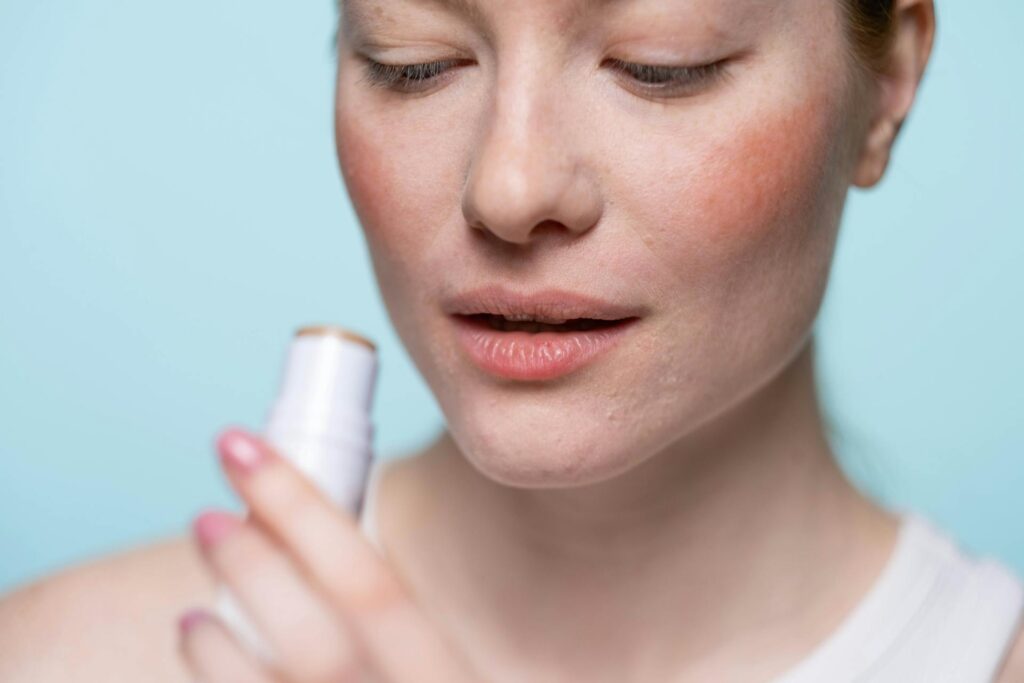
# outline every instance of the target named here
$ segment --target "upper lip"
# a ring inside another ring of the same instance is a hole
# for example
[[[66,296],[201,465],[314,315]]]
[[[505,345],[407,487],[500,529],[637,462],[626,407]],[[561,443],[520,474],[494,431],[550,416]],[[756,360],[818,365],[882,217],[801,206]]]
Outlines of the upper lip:
[[[615,303],[580,293],[559,289],[546,289],[530,293],[513,291],[500,285],[490,285],[454,295],[444,300],[442,307],[445,313],[464,315],[485,314],[500,315],[506,317],[525,317],[539,322],[558,323],[579,318],[603,320],[615,320],[639,316],[644,313],[643,308]]]

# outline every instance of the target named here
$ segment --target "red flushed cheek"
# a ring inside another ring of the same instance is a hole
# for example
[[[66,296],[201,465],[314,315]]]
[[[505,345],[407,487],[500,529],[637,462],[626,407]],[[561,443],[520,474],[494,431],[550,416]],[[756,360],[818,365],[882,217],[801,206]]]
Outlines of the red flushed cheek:
[[[398,170],[387,155],[383,154],[372,136],[352,118],[340,116],[336,122],[337,151],[344,182],[362,226],[386,226],[391,224],[387,219],[389,212],[394,210],[395,200],[394,183],[398,178]]]
[[[833,132],[829,126],[830,116],[818,105],[806,105],[794,110],[776,112],[770,117],[743,122],[730,133],[719,137],[704,150],[697,162],[706,172],[697,174],[699,181],[689,186],[687,193],[697,236],[710,248],[743,249],[751,243],[809,228],[820,219],[820,211],[830,199],[829,187],[830,173],[835,173]]]
[[[335,122],[338,157],[347,190],[368,240],[401,240],[393,247],[399,251],[429,248],[459,217],[463,162],[469,141],[459,136],[459,129],[452,129],[445,117],[406,113],[399,109],[388,111],[386,107],[359,107],[352,105],[353,109],[340,111]]]
[[[377,128],[366,125],[364,116],[338,116],[336,123],[337,152],[345,186],[367,244],[376,279],[386,305],[398,321],[409,320],[410,292],[415,292],[414,282],[419,273],[415,254],[423,254],[421,241],[427,238],[425,227],[431,225],[427,207],[420,205],[415,211],[405,207],[416,201],[405,187],[409,182],[410,170],[393,151],[394,144],[388,145]]]
[[[623,222],[632,226],[650,254],[666,268],[672,278],[715,287],[714,277],[737,277],[734,266],[754,260],[762,262],[774,252],[799,245],[809,232],[828,230],[827,222],[837,199],[838,137],[842,133],[838,113],[820,100],[770,111],[756,110],[680,134],[676,140],[655,139],[634,158],[632,167],[648,171],[631,174],[630,187],[619,187],[619,195],[631,198]]]

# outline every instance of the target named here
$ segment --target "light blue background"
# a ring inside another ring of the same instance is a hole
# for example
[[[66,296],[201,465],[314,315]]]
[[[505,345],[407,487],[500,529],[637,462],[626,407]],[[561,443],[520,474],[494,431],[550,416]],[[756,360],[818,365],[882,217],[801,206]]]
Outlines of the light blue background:
[[[210,439],[226,423],[259,426],[275,387],[286,343],[295,327],[315,320],[347,324],[380,342],[382,366],[375,409],[379,452],[386,458],[416,447],[438,427],[441,414],[389,326],[335,161],[332,136],[332,2],[72,0],[0,0],[0,589],[85,558],[185,530],[193,515],[208,504],[234,505],[215,463]],[[929,515],[973,549],[991,553],[1024,571],[1024,323],[1022,319],[1024,224],[1020,219],[1024,57],[1020,48],[1024,6],[1014,0],[980,2],[942,1],[935,57],[882,187],[852,193],[819,326],[819,365],[829,409],[841,428],[835,444],[851,476],[885,502],[911,506]]]

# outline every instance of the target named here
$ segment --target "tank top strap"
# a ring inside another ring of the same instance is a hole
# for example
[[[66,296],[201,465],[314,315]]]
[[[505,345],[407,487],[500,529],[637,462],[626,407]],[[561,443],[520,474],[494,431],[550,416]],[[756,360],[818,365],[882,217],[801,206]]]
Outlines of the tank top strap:
[[[905,681],[927,681],[937,683],[990,682],[1007,653],[1024,618],[1024,581],[994,557],[972,555],[920,513],[903,509],[898,540],[885,567],[863,599],[832,634],[803,660],[772,683],[811,683],[821,681],[836,683],[901,683]]]

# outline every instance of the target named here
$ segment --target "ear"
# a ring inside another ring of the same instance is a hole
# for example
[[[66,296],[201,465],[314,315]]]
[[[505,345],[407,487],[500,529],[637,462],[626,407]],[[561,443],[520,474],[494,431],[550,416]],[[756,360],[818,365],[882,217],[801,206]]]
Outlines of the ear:
[[[935,31],[935,12],[933,0],[895,0],[893,9],[895,29],[888,62],[883,72],[870,72],[875,81],[875,110],[863,141],[859,158],[853,174],[852,184],[865,189],[879,183],[889,162],[892,148],[898,133],[909,112],[931,52]]]

